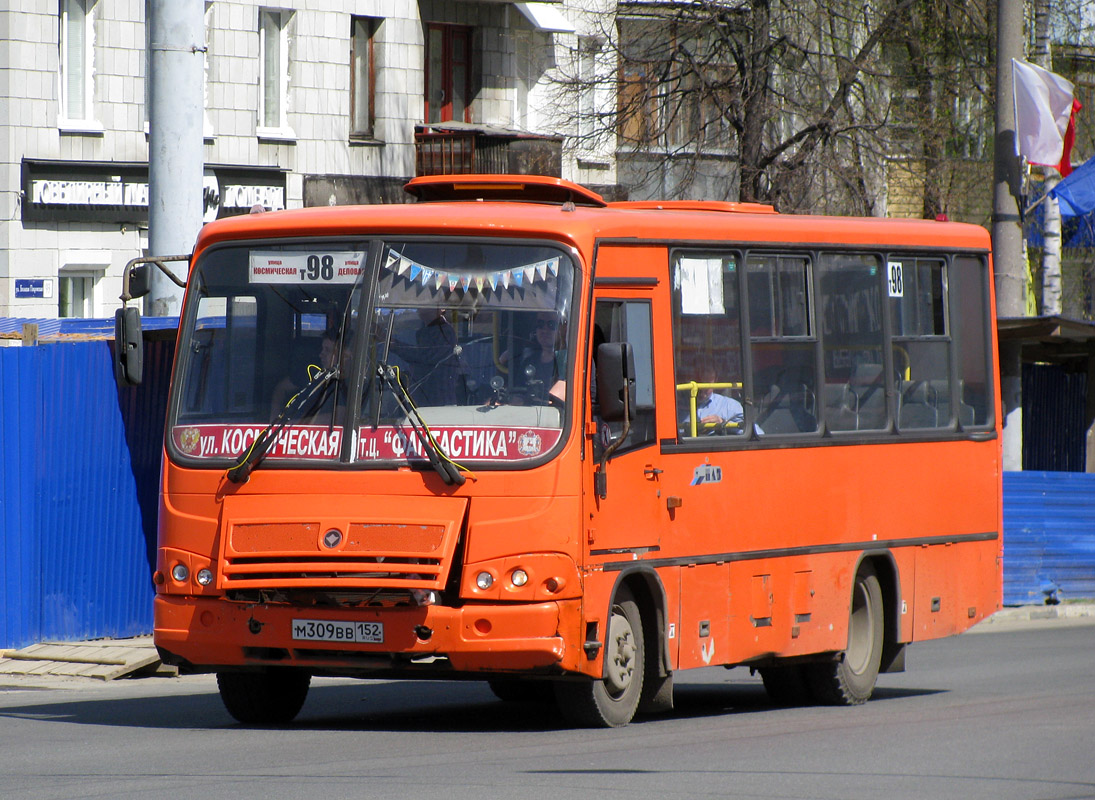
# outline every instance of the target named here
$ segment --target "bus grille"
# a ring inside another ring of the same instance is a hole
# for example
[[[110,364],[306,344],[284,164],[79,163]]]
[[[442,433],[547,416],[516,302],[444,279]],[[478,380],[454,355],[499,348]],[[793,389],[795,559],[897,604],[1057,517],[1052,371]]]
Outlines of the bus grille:
[[[228,589],[442,589],[447,576],[448,557],[445,526],[436,524],[352,523],[338,530],[339,540],[333,546],[325,541],[326,527],[318,522],[295,523],[238,523],[229,525],[223,549],[219,588]]]

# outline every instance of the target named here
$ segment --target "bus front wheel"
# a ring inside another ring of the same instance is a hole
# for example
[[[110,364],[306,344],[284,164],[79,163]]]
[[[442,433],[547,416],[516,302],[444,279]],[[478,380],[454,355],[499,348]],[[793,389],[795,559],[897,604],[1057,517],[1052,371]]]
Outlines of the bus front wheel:
[[[309,689],[311,676],[306,672],[295,670],[274,668],[258,672],[225,672],[217,673],[218,688],[223,704],[231,715],[238,721],[245,724],[283,724],[292,721],[301,710]]]
[[[573,723],[588,727],[619,727],[628,724],[636,713],[642,693],[645,664],[645,646],[641,615],[638,606],[630,592],[625,588],[620,588],[613,603],[604,655],[605,664],[604,677],[599,680],[571,682],[563,681],[555,683],[556,699],[563,716]]]
[[[857,574],[851,605],[847,648],[841,660],[809,665],[806,669],[811,691],[818,702],[831,705],[854,705],[866,702],[873,692],[879,671],[883,644],[883,603],[881,587],[873,567],[866,565]]]

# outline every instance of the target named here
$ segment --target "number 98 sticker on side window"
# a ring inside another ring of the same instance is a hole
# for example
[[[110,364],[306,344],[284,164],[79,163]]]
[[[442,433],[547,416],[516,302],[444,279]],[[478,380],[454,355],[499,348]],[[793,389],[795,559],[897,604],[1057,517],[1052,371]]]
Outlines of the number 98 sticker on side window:
[[[293,640],[353,643],[383,643],[384,639],[383,623],[375,622],[340,622],[317,620],[293,619],[292,624],[292,636]]]

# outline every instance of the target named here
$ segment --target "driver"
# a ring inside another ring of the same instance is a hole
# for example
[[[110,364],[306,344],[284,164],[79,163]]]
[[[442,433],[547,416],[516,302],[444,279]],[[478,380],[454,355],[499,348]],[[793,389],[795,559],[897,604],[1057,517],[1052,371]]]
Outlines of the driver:
[[[518,362],[518,375],[526,382],[533,393],[545,393],[561,401],[566,400],[566,384],[563,378],[565,374],[565,350],[560,348],[562,340],[558,316],[555,312],[537,312],[533,337],[533,346],[524,350]]]

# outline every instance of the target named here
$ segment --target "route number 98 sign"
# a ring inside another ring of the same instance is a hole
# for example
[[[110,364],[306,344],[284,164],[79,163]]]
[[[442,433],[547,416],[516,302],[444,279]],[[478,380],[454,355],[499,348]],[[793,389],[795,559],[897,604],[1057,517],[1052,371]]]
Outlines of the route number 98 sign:
[[[889,297],[894,298],[898,298],[903,297],[903,263],[899,261],[889,261],[887,265],[887,284]]]
[[[356,282],[363,268],[365,252],[317,252],[311,253],[303,251],[252,251],[250,258],[250,282],[254,284],[352,284]]]

